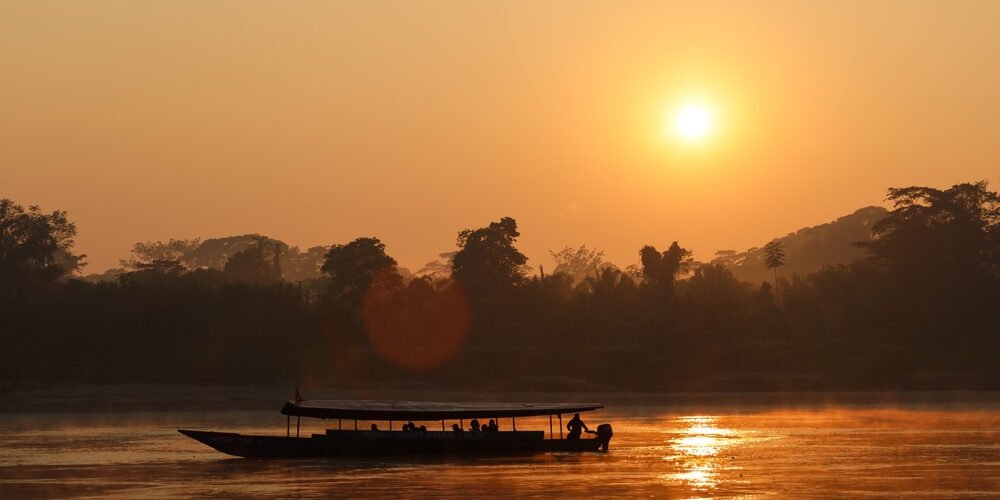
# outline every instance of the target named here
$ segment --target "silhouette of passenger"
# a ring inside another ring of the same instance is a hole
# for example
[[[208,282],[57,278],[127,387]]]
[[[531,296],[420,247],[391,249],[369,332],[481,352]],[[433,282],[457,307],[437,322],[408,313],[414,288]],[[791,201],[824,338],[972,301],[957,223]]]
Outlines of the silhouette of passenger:
[[[489,431],[488,424],[484,423],[483,423],[481,427],[481,432],[485,433]]]
[[[589,431],[586,425],[580,418],[579,413],[576,413],[573,418],[567,424],[567,428],[569,432],[567,439],[580,439],[583,429]]]
[[[490,419],[487,428],[488,431],[493,432],[498,432],[498,426],[494,419]]]
[[[474,433],[479,432],[480,430],[480,425],[478,419],[472,419],[470,423],[470,431]]]
[[[371,426],[371,430],[372,432],[376,432],[379,430],[376,423],[375,425],[374,422]]]
[[[453,424],[452,427],[452,431],[459,434],[463,433],[463,429],[457,424]]]
[[[427,430],[427,429],[426,425],[422,425],[419,427],[419,431],[422,432],[426,432]]]

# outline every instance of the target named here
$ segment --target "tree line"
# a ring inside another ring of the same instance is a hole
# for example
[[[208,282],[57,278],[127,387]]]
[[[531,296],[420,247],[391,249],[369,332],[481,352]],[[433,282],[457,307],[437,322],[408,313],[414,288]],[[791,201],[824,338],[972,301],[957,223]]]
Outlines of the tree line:
[[[451,388],[590,390],[759,390],[925,388],[999,388],[1000,374],[992,361],[1000,347],[996,315],[1000,301],[1000,197],[982,181],[941,189],[914,187],[889,189],[887,198],[894,208],[872,227],[872,238],[858,243],[862,258],[805,275],[782,275],[784,253],[778,241],[765,246],[764,264],[772,274],[770,282],[748,283],[736,279],[723,261],[700,263],[677,241],[663,249],[648,245],[637,250],[638,263],[622,268],[606,261],[600,251],[583,246],[551,252],[557,267],[529,272],[526,256],[517,249],[518,223],[509,217],[457,233],[455,250],[413,274],[401,268],[378,237],[368,237],[303,251],[263,236],[139,243],[111,281],[85,281],[78,278],[84,257],[72,252],[76,228],[63,211],[47,212],[0,199],[0,381],[124,383],[286,383],[352,385],[422,383]]]

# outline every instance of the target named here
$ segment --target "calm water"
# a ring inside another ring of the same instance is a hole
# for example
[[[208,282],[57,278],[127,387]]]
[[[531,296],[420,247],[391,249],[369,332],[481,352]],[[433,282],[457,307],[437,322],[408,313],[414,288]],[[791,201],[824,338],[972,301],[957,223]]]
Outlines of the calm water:
[[[0,498],[63,497],[160,498],[171,497],[389,497],[526,496],[549,497],[611,496],[687,498],[766,497],[792,498],[862,496],[941,498],[1000,497],[1000,412],[996,404],[977,404],[960,407],[854,405],[792,409],[759,405],[749,410],[716,405],[700,409],[622,405],[585,416],[588,423],[612,422],[616,431],[608,454],[554,454],[517,458],[256,461],[230,458],[176,433],[176,427],[283,434],[285,421],[275,410],[140,413],[103,413],[99,412],[0,414]],[[518,419],[518,429],[548,429],[548,419]],[[303,422],[303,432],[319,432],[324,424]]]

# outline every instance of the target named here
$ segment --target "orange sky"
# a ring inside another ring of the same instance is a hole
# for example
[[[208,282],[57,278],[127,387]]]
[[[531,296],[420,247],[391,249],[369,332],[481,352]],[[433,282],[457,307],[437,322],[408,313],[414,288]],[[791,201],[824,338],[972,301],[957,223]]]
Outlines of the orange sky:
[[[392,1],[330,2],[170,1],[62,2],[5,0],[0,9],[0,197],[70,212],[80,231],[77,250],[89,254],[87,273],[103,271],[127,254],[133,241],[262,233],[303,247],[348,241],[362,235],[379,236],[402,265],[415,269],[453,247],[456,233],[509,215],[519,220],[522,248],[533,266],[551,263],[546,250],[581,244],[598,247],[620,266],[636,262],[641,245],[667,246],[675,238],[706,260],[718,249],[746,249],[803,226],[818,224],[882,200],[886,187],[919,184],[939,186],[984,179],[1000,185],[1000,29],[1000,2],[546,2]],[[661,121],[671,106],[692,97],[716,109],[717,130],[706,142],[692,146],[664,136]]]

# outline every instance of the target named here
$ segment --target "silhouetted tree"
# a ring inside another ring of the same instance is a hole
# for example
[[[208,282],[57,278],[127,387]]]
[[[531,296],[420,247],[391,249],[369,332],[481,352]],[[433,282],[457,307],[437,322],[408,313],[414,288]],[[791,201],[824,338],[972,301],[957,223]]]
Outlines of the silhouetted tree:
[[[640,251],[640,259],[642,267],[642,272],[645,283],[661,290],[668,299],[673,296],[674,283],[678,276],[689,271],[692,264],[691,251],[682,248],[675,240],[667,250],[661,253],[654,246],[645,246]]]
[[[564,302],[573,294],[574,284],[571,277],[567,274],[561,273],[557,273],[548,275],[542,274],[527,281],[525,284],[533,289],[533,293],[531,293],[531,298],[545,303],[548,305]]]
[[[587,277],[584,283],[590,293],[596,297],[601,298],[610,299],[621,292],[622,288],[634,289],[635,285],[631,278],[626,274],[618,269],[613,267],[603,267],[598,271],[596,275]]]
[[[895,208],[885,217],[873,225],[873,240],[858,244],[869,251],[874,262],[894,269],[903,274],[928,277],[946,270],[961,279],[984,272],[996,276],[1000,262],[1000,195],[987,189],[987,183],[983,182],[958,184],[946,190],[923,187],[890,188],[887,199],[893,202]]]
[[[322,269],[328,249],[322,246],[310,247],[305,251],[300,251],[298,247],[292,247],[286,252],[282,253],[280,262],[284,273],[284,277],[287,281],[294,282],[302,282],[315,279],[321,276]]]
[[[186,270],[182,264],[176,260],[159,259],[148,262],[137,264],[137,268],[135,272],[149,272],[168,275],[180,275]]]
[[[522,267],[528,262],[526,256],[516,249],[514,243],[519,234],[516,221],[509,217],[504,217],[500,221],[491,223],[488,227],[476,229],[467,229],[459,232],[457,244],[460,248],[452,260],[453,276],[468,290],[476,294],[508,290],[524,282]]]
[[[321,270],[330,277],[326,296],[332,303],[342,303],[355,308],[359,306],[366,292],[373,283],[381,290],[395,289],[402,287],[402,279],[397,272],[397,261],[385,253],[385,246],[379,239],[372,237],[360,237],[345,245],[333,245],[326,254],[326,259]]]
[[[100,382],[269,383],[299,379],[348,384],[404,381],[473,389],[502,383],[515,390],[565,389],[591,383],[610,388],[660,390],[942,388],[999,388],[1000,374],[994,359],[1000,348],[995,316],[1000,299],[1000,202],[981,182],[943,190],[919,187],[889,190],[897,208],[875,227],[875,240],[863,246],[871,258],[774,279],[781,286],[781,308],[769,281],[764,249],[722,253],[712,265],[697,265],[676,242],[663,252],[648,246],[640,251],[641,264],[622,272],[606,263],[574,287],[568,271],[525,278],[525,257],[516,249],[517,227],[512,218],[459,234],[459,249],[408,281],[377,238],[363,238],[323,250],[322,276],[294,284],[279,281],[281,270],[301,265],[302,277],[315,272],[317,250],[287,252],[283,243],[253,235],[205,240],[193,252],[167,244],[149,244],[130,272],[100,284],[54,277],[72,268],[72,226],[59,211],[54,217],[4,201],[0,211],[0,381],[23,380]],[[881,211],[869,209],[853,213],[851,227],[822,226],[781,238],[788,251],[786,271],[828,249],[827,235],[840,243],[867,226]],[[566,261],[592,262],[598,251],[569,249]],[[739,280],[750,266],[756,268],[758,288]]]
[[[149,262],[136,262],[134,270],[121,273],[117,278],[120,283],[133,286],[137,285],[148,286],[157,286],[162,285],[166,282],[175,280],[181,276],[187,269],[177,260],[154,260]]]
[[[685,313],[703,327],[702,336],[708,330],[717,335],[738,324],[752,298],[752,286],[737,280],[727,268],[719,264],[704,264],[697,267],[691,276],[684,284]]]
[[[88,264],[84,261],[87,255],[77,255],[72,253],[67,249],[63,249],[61,248],[55,252],[54,259],[55,264],[64,270],[63,278],[75,275],[83,269]]]
[[[715,258],[711,262],[711,264],[719,264],[727,267],[739,264],[740,257],[739,253],[734,250],[720,250],[715,253]]]
[[[681,247],[675,240],[667,250],[661,253],[654,246],[645,246],[640,251],[640,256],[643,275],[646,280],[655,283],[671,283],[681,274],[688,272],[692,263],[691,252]]]
[[[148,264],[159,261],[173,261],[183,265],[182,259],[197,248],[202,243],[198,237],[193,239],[171,239],[165,243],[160,241],[154,242],[139,242],[134,244],[131,252],[132,256],[128,259],[119,260],[119,265],[124,268],[136,270],[142,268],[144,264]]]
[[[675,240],[667,250],[660,252],[655,247],[647,245],[640,250],[640,259],[642,284],[640,297],[642,301],[647,304],[653,314],[653,329],[649,333],[657,332],[658,341],[663,340],[662,335],[663,330],[668,324],[674,310],[675,296],[675,286],[678,278],[689,271],[693,262],[690,251],[682,248]]]
[[[203,268],[209,268],[222,270],[230,257],[234,254],[252,245],[259,243],[264,243],[275,246],[285,256],[288,252],[288,245],[281,241],[257,234],[252,233],[241,235],[205,239],[195,248],[186,254],[180,259],[183,264],[190,269]]]
[[[440,289],[450,284],[452,276],[452,262],[457,251],[445,252],[439,254],[439,259],[428,262],[421,267],[416,273],[417,276],[427,278],[435,288]]]
[[[577,248],[565,247],[557,252],[548,251],[556,262],[555,274],[564,274],[570,277],[573,284],[579,284],[591,276],[596,276],[600,270],[605,264],[603,251],[589,248],[585,244]]]
[[[0,288],[5,288],[4,293],[16,293],[30,282],[41,283],[49,283],[80,267],[83,256],[75,256],[71,252],[76,234],[76,226],[66,218],[66,212],[57,210],[45,215],[37,206],[29,206],[28,210],[8,199],[1,199],[0,204]]]
[[[776,302],[780,305],[780,298],[778,284],[777,268],[783,265],[785,257],[784,251],[784,247],[780,240],[776,239],[768,243],[763,247],[764,253],[764,263],[767,268],[773,270],[774,276],[774,282]]]
[[[231,255],[225,265],[223,272],[233,281],[262,285],[276,284],[282,280],[282,272],[280,264],[281,248],[276,244],[271,243],[262,238],[242,250]]]

